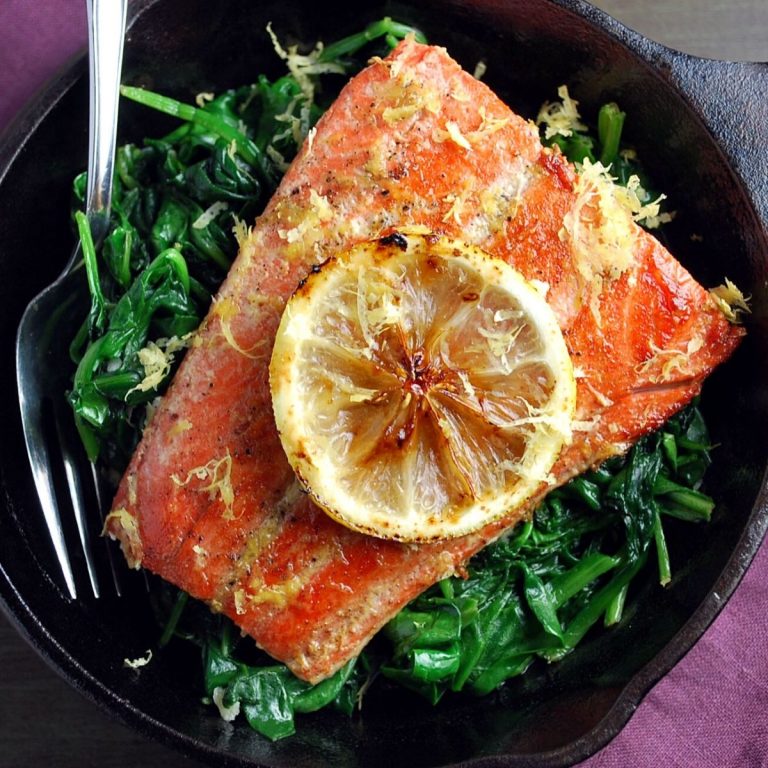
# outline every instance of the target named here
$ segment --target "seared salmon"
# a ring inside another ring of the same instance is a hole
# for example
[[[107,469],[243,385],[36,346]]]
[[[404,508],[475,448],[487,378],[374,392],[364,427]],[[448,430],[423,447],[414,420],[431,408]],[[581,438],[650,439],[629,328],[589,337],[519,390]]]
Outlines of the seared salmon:
[[[169,389],[155,413],[120,484],[106,528],[120,542],[131,565],[146,567],[227,616],[299,677],[316,683],[351,659],[396,612],[435,581],[459,571],[470,556],[526,516],[547,491],[610,456],[624,452],[636,439],[655,429],[699,392],[705,376],[735,350],[743,331],[729,322],[712,298],[666,250],[618,207],[592,171],[580,177],[558,151],[542,147],[535,125],[511,112],[490,89],[462,70],[443,50],[406,40],[385,60],[377,60],[350,81],[307,139],[270,203],[242,242],[240,252]],[[573,440],[558,458],[548,485],[531,502],[478,533],[449,541],[418,545],[376,539],[343,528],[312,504],[300,488],[282,451],[271,408],[268,369],[274,336],[287,298],[313,266],[359,242],[414,228],[461,239],[509,262],[528,279],[538,281],[561,326],[577,375],[577,409]]]

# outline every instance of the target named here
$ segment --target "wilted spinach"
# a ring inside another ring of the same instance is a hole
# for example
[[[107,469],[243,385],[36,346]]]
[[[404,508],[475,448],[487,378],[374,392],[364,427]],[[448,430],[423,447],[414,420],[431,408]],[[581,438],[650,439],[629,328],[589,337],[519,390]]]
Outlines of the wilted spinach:
[[[364,653],[315,687],[296,678],[286,667],[256,653],[228,620],[209,611],[167,585],[158,586],[152,597],[164,628],[158,644],[163,648],[175,636],[196,643],[202,651],[204,692],[229,717],[240,711],[253,729],[274,740],[294,733],[296,715],[329,706],[351,714],[373,682],[405,686],[435,703],[448,693],[487,694],[540,659],[553,662],[573,650],[595,624],[619,622],[633,579],[654,555],[662,585],[670,581],[671,571],[662,522],[668,516],[688,521],[709,520],[714,502],[697,489],[709,461],[707,432],[698,410],[693,406],[671,420],[663,430],[640,441],[625,458],[614,459],[549,494],[532,518],[470,561],[467,578],[448,578],[426,591],[392,619]],[[179,118],[183,123],[167,136],[119,147],[110,233],[97,254],[83,215],[76,213],[91,296],[91,308],[70,349],[77,366],[69,398],[89,457],[121,472],[145,423],[144,409],[168,384],[187,336],[198,325],[237,251],[237,231],[263,208],[304,138],[344,79],[325,89],[321,103],[310,86],[320,73],[348,76],[359,69],[371,53],[384,53],[413,29],[385,18],[361,32],[318,50],[313,74],[294,72],[271,82],[261,75],[254,84],[212,96],[201,94],[195,106],[139,89],[123,88],[124,96]],[[586,129],[552,139],[573,162],[602,161],[624,185],[640,169],[631,155],[620,150],[624,113],[609,103],[599,112],[595,137]],[[76,206],[82,208],[86,182],[83,174],[74,183]]]
[[[390,622],[383,633],[391,641],[392,657],[381,669],[382,674],[436,702],[447,692],[465,690],[475,694],[487,694],[509,678],[523,673],[537,657],[552,662],[571,652],[596,623],[613,624],[620,620],[630,583],[655,551],[660,583],[669,583],[671,570],[661,521],[666,515],[692,521],[707,521],[713,509],[713,500],[696,489],[709,462],[709,439],[699,410],[691,406],[668,422],[664,429],[639,441],[624,458],[610,460],[549,494],[530,521],[518,526],[508,537],[486,548],[470,562],[468,579],[452,578],[439,583],[415,600]]]

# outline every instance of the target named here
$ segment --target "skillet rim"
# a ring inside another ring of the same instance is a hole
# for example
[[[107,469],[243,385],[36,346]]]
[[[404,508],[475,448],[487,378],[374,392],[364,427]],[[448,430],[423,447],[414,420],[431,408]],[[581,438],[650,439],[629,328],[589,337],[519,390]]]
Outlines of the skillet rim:
[[[744,529],[724,569],[707,595],[688,620],[653,659],[634,674],[624,687],[606,716],[591,730],[575,741],[555,750],[517,757],[532,766],[564,765],[591,756],[613,739],[624,726],[652,686],[686,655],[714,620],[738,586],[753,559],[768,528],[768,489],[765,473],[760,490]],[[113,692],[74,660],[47,630],[44,624],[27,606],[4,566],[0,562],[0,607],[20,633],[55,671],[89,699],[143,734],[157,739],[192,757],[216,760],[218,765],[255,765],[190,737],[153,718]],[[640,35],[598,9],[580,0],[545,0],[551,5],[572,13],[620,42],[659,76],[662,64],[669,68],[664,77],[666,84],[685,100],[692,113],[702,122],[723,154],[723,161],[732,172],[752,204],[751,213],[765,245],[768,220],[762,210],[768,210],[768,196],[763,188],[756,188],[734,168],[734,160],[707,118],[706,101],[680,74],[687,64],[737,68],[746,72],[753,67],[765,67],[760,76],[768,83],[768,65],[708,60],[675,51]],[[83,52],[69,59],[0,136],[0,186],[20,152],[60,99],[65,96],[85,71]],[[469,759],[455,765],[489,768],[508,764],[515,756],[499,755]],[[161,0],[138,0],[129,10],[130,24]]]

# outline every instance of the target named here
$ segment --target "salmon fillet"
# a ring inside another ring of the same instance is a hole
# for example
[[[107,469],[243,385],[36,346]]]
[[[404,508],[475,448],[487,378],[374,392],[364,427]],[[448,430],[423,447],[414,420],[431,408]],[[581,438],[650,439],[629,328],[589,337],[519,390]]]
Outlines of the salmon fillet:
[[[729,323],[710,296],[667,251],[588,181],[581,180],[559,152],[541,147],[536,126],[511,112],[487,87],[463,71],[443,50],[406,40],[386,60],[377,60],[351,80],[311,134],[261,217],[255,223],[167,393],[155,413],[120,484],[106,528],[120,542],[131,565],[146,567],[227,616],[298,676],[314,683],[328,676],[356,654],[399,609],[434,582],[460,570],[466,559],[528,514],[546,491],[610,456],[623,452],[638,438],[656,428],[700,391],[703,378],[735,349],[743,331]],[[541,282],[564,334],[577,374],[577,409],[573,441],[562,452],[552,472],[552,483],[528,504],[480,532],[450,541],[415,546],[356,534],[332,521],[303,494],[283,453],[271,410],[268,368],[274,337],[286,299],[312,267],[356,243],[414,226],[461,239],[509,262],[529,279]]]

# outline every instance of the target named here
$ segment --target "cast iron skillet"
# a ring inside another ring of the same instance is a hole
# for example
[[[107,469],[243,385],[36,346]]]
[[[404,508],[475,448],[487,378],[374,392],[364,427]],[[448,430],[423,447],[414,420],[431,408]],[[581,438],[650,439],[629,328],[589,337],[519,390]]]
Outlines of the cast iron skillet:
[[[300,768],[304,766],[562,766],[584,758],[606,744],[625,723],[647,690],[679,660],[712,621],[745,572],[768,526],[768,495],[765,488],[768,361],[767,295],[768,160],[762,150],[768,118],[768,66],[724,64],[687,57],[648,41],[579,0],[432,0],[358,3],[354,11],[339,0],[312,3],[295,0],[144,0],[133,5],[123,79],[190,100],[196,93],[250,82],[260,71],[276,76],[281,70],[263,31],[269,19],[282,38],[333,39],[385,14],[419,25],[471,70],[481,57],[488,61],[487,81],[512,108],[530,117],[559,84],[567,82],[588,116],[604,100],[616,99],[628,113],[628,129],[653,175],[680,213],[668,233],[671,249],[704,284],[717,285],[726,274],[753,297],[748,339],[734,358],[706,384],[704,406],[719,449],[708,483],[719,504],[711,525],[669,530],[677,568],[673,584],[664,591],[650,580],[638,590],[636,606],[617,629],[595,636],[560,664],[540,667],[486,700],[448,702],[437,710],[405,697],[370,696],[363,716],[353,719],[323,713],[303,719],[297,737],[272,745],[244,728],[227,725],[199,702],[199,663],[193,650],[173,646],[140,672],[126,671],[121,662],[156,644],[157,632],[139,578],[123,600],[67,602],[46,540],[25,455],[17,410],[12,354],[15,329],[26,302],[58,273],[72,245],[68,216],[70,179],[85,165],[87,90],[82,59],[62,74],[15,124],[0,147],[0,304],[0,400],[5,428],[0,447],[0,595],[6,611],[34,647],[74,686],[138,730],[216,765]],[[127,103],[122,110],[122,141],[167,130],[165,120]]]

